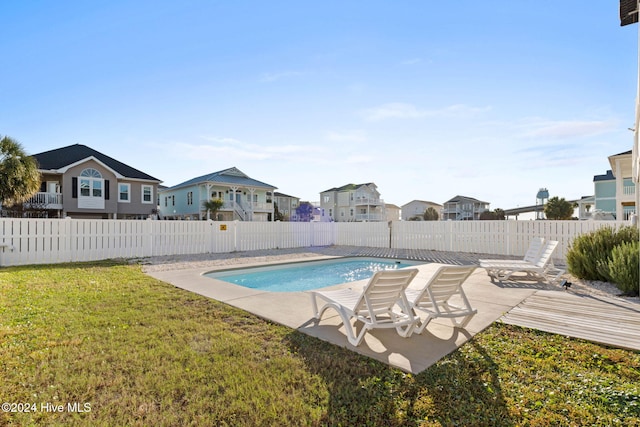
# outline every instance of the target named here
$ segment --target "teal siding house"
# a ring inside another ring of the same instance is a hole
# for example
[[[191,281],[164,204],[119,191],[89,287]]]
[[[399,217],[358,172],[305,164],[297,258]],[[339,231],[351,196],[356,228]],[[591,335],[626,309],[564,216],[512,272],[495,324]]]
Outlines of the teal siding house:
[[[612,169],[607,171],[606,174],[594,176],[595,204],[595,213],[608,214],[618,220],[628,220],[632,215],[636,214],[635,193],[636,189],[632,179],[632,150],[610,156],[608,158]]]
[[[209,219],[224,221],[274,221],[274,196],[275,186],[253,179],[235,167],[227,169],[194,178],[174,186],[159,191],[159,212],[162,219],[200,220]],[[213,199],[220,199],[223,203],[221,209],[216,213],[214,218],[203,208],[203,203]]]

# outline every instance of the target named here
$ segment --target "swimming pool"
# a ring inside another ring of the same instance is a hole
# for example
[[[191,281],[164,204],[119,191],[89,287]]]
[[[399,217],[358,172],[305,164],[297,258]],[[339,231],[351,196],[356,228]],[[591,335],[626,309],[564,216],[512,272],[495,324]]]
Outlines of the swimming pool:
[[[380,258],[372,258],[352,257],[326,260],[291,263],[269,266],[211,272],[204,276],[246,287],[273,292],[295,292],[312,290],[334,285],[370,278],[376,271],[401,268],[423,264],[425,262]]]

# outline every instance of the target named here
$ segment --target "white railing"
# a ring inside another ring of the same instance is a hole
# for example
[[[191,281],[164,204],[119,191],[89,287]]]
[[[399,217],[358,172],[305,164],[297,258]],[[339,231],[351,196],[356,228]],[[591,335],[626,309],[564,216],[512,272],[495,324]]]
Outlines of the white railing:
[[[386,220],[386,219],[385,215],[376,213],[372,213],[366,214],[356,214],[354,218],[358,221],[381,221]]]
[[[623,195],[635,195],[635,185],[626,185],[624,186],[623,187]]]
[[[43,219],[0,219],[0,266],[88,261],[115,258],[133,258],[166,255],[209,253],[225,253],[250,250],[338,245],[359,246],[379,248],[414,249],[520,256],[524,255],[531,239],[538,236],[560,241],[554,257],[563,260],[573,237],[605,226],[618,227],[629,224],[623,221],[421,221],[393,222],[390,228],[387,222],[250,222],[119,220]]]
[[[62,193],[38,192],[23,204],[46,209],[62,209]]]
[[[355,205],[384,205],[384,200],[382,199],[377,198],[361,197],[356,197],[355,200]]]

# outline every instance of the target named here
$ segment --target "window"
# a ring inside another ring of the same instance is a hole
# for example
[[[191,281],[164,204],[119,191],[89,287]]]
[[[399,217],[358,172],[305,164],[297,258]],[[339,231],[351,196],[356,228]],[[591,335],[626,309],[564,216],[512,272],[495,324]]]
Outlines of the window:
[[[118,199],[121,202],[130,202],[130,184],[120,183],[118,186],[119,189],[118,194],[119,194]]]
[[[153,187],[149,185],[142,185],[142,198],[141,202],[147,204],[151,204],[153,199]]]
[[[87,168],[82,170],[77,180],[78,196],[79,196],[78,205],[79,208],[94,209],[104,209],[104,204],[105,198],[108,198],[108,191],[105,196],[104,187],[109,182],[104,180],[101,173],[97,170],[93,168]]]
[[[187,195],[187,205],[192,205],[193,203],[193,192],[188,192]]]

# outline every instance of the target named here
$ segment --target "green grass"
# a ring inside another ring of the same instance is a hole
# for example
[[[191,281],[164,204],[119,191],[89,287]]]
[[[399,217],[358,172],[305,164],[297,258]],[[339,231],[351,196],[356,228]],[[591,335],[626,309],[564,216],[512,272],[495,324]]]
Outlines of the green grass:
[[[513,425],[532,426],[603,425],[640,426],[640,353],[604,347],[578,340],[499,324],[494,325],[420,375],[409,375],[347,350],[263,320],[245,312],[165,284],[143,274],[140,267],[111,262],[96,263],[7,268],[0,270],[0,402],[36,403],[36,412],[0,412],[0,425],[183,426],[266,426],[277,425],[394,426]],[[41,409],[47,402],[58,405],[89,403],[90,411],[52,413]]]

